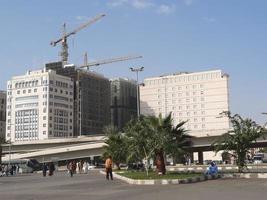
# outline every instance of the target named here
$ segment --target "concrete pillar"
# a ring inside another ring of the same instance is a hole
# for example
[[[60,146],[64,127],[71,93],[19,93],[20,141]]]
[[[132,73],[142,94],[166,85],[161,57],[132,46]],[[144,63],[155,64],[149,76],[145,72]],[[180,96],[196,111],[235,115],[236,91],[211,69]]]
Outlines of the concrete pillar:
[[[198,151],[198,160],[199,164],[203,164],[203,152],[202,151]]]
[[[94,156],[90,156],[90,164],[92,165],[96,164],[94,162]]]

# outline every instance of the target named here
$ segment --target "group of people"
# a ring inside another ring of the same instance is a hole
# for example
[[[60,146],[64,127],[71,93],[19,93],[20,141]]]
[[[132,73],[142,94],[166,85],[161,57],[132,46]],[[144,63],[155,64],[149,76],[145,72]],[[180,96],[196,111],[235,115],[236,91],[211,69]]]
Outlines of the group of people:
[[[88,173],[88,166],[89,166],[88,162],[84,162],[83,160],[76,162],[74,159],[67,164],[67,168],[70,175],[70,177],[74,177],[72,176],[76,173]],[[109,180],[109,179],[113,180],[112,168],[113,164],[111,156],[110,156],[106,159],[105,163],[106,175],[106,179]]]
[[[68,173],[69,172],[71,178],[76,173],[87,173],[88,171],[88,166],[89,166],[88,162],[84,162],[83,160],[78,161],[72,160],[67,164]],[[48,162],[50,163],[44,163],[42,167],[43,177],[46,177],[47,173],[48,170],[48,176],[53,176],[55,170],[55,166],[53,162]],[[112,157],[110,156],[106,159],[105,163],[106,175],[106,179],[109,180],[109,179],[113,180],[112,167],[113,166]]]
[[[6,176],[10,175],[12,176],[19,173],[19,168],[21,168],[17,165],[0,165],[0,176]]]
[[[43,177],[46,177],[47,173],[48,170],[48,175],[51,176],[53,176],[55,170],[55,166],[53,162],[49,162],[48,164],[46,163],[44,163],[42,167]]]

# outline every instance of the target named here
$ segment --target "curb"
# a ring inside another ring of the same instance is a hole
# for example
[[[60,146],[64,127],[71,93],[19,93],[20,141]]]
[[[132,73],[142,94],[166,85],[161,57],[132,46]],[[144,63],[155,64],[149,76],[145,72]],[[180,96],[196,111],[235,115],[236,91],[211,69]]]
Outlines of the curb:
[[[195,183],[210,180],[217,179],[222,177],[221,175],[217,175],[211,176],[212,175],[204,176],[205,175],[201,176],[192,178],[184,179],[166,179],[154,180],[156,179],[150,180],[138,180],[132,179],[125,177],[113,172],[113,177],[121,180],[133,185],[165,185],[174,184],[172,185],[179,184],[184,184]],[[100,171],[101,174],[107,174],[103,171]]]
[[[235,173],[231,174],[224,174],[223,173],[222,178],[243,178],[248,179],[252,178],[259,179],[267,179],[267,173]]]

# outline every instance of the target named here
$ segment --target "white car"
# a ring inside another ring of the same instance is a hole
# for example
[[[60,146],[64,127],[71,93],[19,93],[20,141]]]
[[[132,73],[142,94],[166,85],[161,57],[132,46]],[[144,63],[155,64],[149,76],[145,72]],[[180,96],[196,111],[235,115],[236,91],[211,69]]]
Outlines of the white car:
[[[262,157],[260,156],[254,156],[253,159],[253,164],[262,164],[263,162]]]
[[[96,166],[94,165],[89,164],[88,166],[88,170],[91,170],[96,168]]]

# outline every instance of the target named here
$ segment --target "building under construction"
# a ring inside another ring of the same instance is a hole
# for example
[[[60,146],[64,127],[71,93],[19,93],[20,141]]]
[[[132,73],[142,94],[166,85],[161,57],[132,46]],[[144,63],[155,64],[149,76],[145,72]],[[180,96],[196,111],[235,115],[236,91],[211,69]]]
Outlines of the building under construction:
[[[122,130],[128,122],[132,119],[137,117],[137,82],[132,80],[121,78],[117,78],[115,79],[111,79],[111,120],[112,124],[120,130]]]
[[[74,65],[63,65],[63,62],[59,62],[47,63],[45,66],[46,69],[50,69],[55,71],[59,74],[72,78],[74,83],[74,136],[102,134],[103,132],[103,127],[110,124],[110,83],[108,79],[101,75],[90,71],[80,70],[82,69],[76,69]]]

